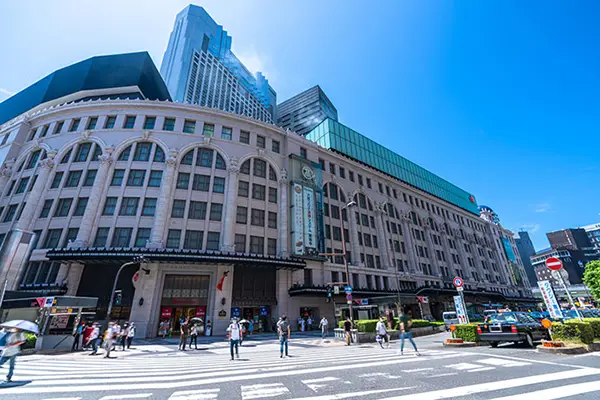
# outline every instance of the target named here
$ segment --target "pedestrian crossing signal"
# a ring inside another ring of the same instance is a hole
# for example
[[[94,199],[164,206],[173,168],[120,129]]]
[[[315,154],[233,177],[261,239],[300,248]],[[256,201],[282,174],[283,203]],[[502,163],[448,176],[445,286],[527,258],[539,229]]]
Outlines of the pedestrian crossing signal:
[[[114,303],[116,306],[120,306],[122,303],[122,291],[118,290],[116,291],[115,292]]]
[[[328,286],[327,289],[327,294],[328,298],[331,298],[333,295],[333,288],[330,286]]]

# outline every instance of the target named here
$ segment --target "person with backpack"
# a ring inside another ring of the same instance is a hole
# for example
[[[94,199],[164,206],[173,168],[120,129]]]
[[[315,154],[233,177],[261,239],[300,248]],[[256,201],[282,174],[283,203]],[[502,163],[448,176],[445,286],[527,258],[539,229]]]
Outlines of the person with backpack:
[[[132,341],[135,336],[135,325],[132,321],[129,326],[129,328],[127,332],[127,339],[126,337],[127,343],[127,349],[129,349],[131,345]]]
[[[20,346],[26,342],[26,337],[24,333],[21,329],[15,328],[11,328],[6,335],[5,341],[6,339],[5,347],[1,354],[0,362],[0,366],[9,361],[9,371],[5,380],[2,384],[5,384],[11,382],[15,367],[16,359],[17,355],[20,354]]]
[[[421,356],[417,349],[417,347],[413,338],[413,334],[409,331],[412,325],[412,311],[409,309],[403,313],[400,317],[400,327],[401,333],[400,337],[401,341],[400,350],[397,352],[401,355],[403,355],[404,343],[405,339],[408,339],[412,345],[417,356]]]
[[[288,357],[288,344],[291,330],[289,322],[287,320],[287,316],[283,315],[280,320],[277,324],[279,337],[280,341],[280,358],[283,358],[284,354],[285,349],[285,356]]]
[[[235,348],[235,355],[239,360],[239,344],[243,337],[243,334],[239,324],[238,323],[235,317],[231,319],[231,323],[228,327],[226,331],[228,332],[230,346],[230,350],[231,360],[234,361],[234,346]]]

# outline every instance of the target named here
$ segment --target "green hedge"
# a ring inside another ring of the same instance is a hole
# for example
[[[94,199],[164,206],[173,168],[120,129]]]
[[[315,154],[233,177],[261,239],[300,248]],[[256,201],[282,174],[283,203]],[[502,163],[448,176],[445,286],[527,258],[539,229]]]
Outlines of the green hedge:
[[[360,332],[375,332],[376,326],[378,320],[354,320],[354,327]],[[413,320],[411,328],[415,328],[433,326],[440,326],[445,324],[442,322],[432,322],[425,320]],[[394,331],[399,329],[399,318],[394,318],[393,327]],[[338,321],[338,328],[344,328],[345,321]]]
[[[454,337],[462,339],[466,342],[479,342],[479,337],[477,333],[477,324],[455,324],[456,329],[454,332]]]
[[[584,318],[583,321],[588,323],[591,325],[592,329],[594,332],[594,338],[596,339],[600,339],[600,318]]]
[[[28,349],[35,348],[35,345],[37,340],[37,336],[34,334],[30,333],[26,333],[26,341],[22,346],[23,349]]]
[[[554,340],[561,340],[571,342],[576,342],[586,344],[593,343],[594,337],[594,330],[589,322],[583,322],[576,320],[571,320],[564,323],[554,322],[552,325],[552,336]]]

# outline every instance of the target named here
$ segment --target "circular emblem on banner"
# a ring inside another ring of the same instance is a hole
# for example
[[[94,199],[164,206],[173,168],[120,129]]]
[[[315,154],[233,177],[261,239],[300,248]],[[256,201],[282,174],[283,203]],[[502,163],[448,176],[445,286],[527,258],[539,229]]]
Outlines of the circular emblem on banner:
[[[302,174],[304,178],[308,180],[312,180],[314,178],[314,174],[313,170],[309,167],[307,166],[303,166],[302,169]]]

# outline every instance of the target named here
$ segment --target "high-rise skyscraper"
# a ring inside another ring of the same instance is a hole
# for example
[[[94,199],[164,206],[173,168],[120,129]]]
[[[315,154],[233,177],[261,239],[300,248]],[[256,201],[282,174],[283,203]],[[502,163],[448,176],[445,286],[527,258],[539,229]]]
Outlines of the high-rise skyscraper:
[[[174,101],[201,105],[243,115],[266,122],[276,121],[276,93],[261,72],[251,73],[231,51],[232,38],[222,26],[217,24],[201,6],[189,5],[178,14],[162,62],[160,71]]]
[[[299,135],[304,136],[328,117],[336,122],[338,118],[337,110],[325,94],[321,88],[317,85],[288,99],[277,106],[278,118],[276,124],[284,128],[288,128]]]
[[[537,280],[536,273],[531,263],[531,256],[535,255],[536,252],[528,232],[524,231],[521,231],[518,233],[519,237],[515,238],[516,245],[525,269],[527,276],[529,280],[532,285],[537,285]]]

